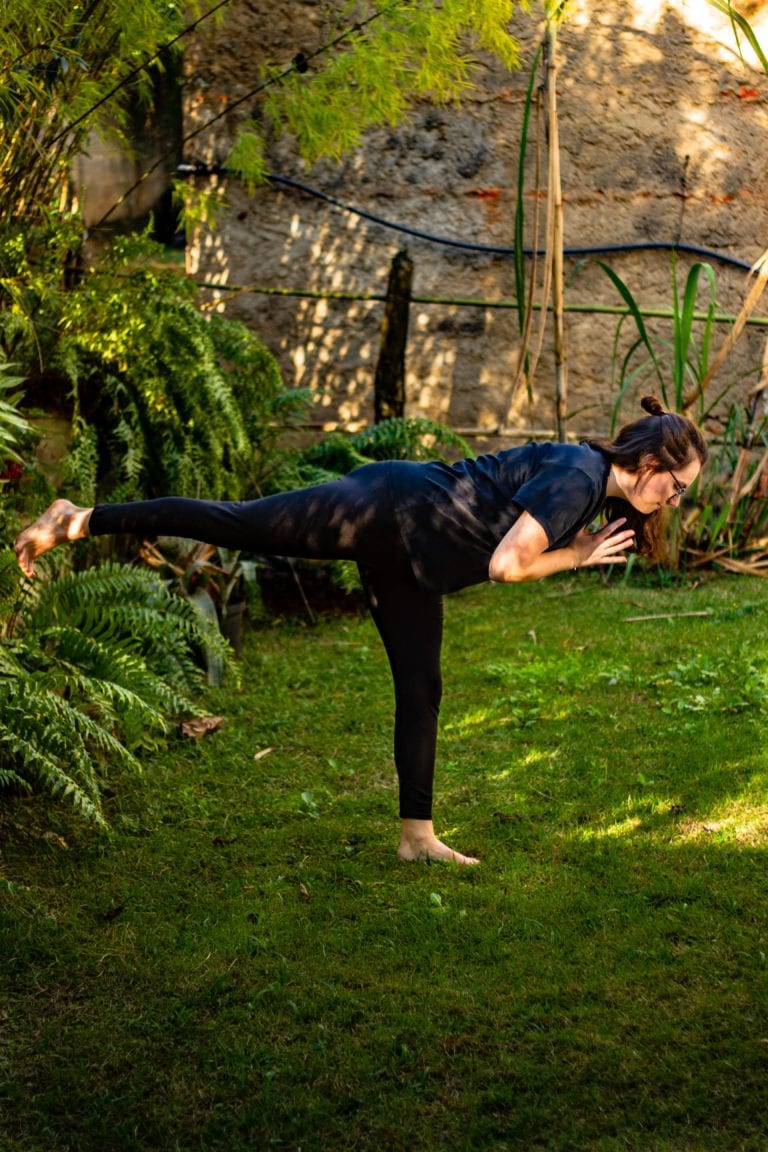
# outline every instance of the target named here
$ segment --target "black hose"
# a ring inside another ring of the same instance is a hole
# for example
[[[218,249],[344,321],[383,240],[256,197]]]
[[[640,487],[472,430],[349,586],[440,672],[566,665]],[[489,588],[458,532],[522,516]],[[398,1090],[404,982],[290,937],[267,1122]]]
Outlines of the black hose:
[[[514,247],[487,245],[444,237],[394,222],[378,215],[348,204],[329,194],[291,178],[272,173],[267,176],[272,184],[281,185],[305,193],[352,214],[388,229],[422,240],[471,252],[502,256],[514,256]],[[753,267],[749,263],[715,250],[710,250],[696,245],[673,241],[641,241],[582,247],[564,247],[564,255],[571,257],[622,253],[636,251],[659,250],[682,252],[713,260],[748,271]],[[222,165],[207,165],[201,162],[179,164],[177,170],[180,174],[195,175],[228,174],[230,170]],[[522,252],[527,256],[544,255],[546,250],[525,247]]]

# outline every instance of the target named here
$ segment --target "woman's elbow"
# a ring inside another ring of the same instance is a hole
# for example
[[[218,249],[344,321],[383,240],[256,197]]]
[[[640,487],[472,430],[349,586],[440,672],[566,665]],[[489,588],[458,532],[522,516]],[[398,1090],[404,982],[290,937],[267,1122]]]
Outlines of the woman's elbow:
[[[502,558],[495,555],[490,558],[488,577],[492,582],[503,583],[524,582],[528,577],[523,567],[511,557]]]

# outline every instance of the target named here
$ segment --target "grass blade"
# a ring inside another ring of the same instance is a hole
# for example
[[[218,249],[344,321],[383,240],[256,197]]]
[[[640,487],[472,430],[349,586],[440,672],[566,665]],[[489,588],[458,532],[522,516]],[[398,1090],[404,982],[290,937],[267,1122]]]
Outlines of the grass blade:
[[[598,261],[598,266],[604,271],[616,288],[627,306],[637,328],[642,344],[646,347],[663,392],[665,389],[663,373],[648,335],[641,311],[630,290],[621,278],[605,263]]]

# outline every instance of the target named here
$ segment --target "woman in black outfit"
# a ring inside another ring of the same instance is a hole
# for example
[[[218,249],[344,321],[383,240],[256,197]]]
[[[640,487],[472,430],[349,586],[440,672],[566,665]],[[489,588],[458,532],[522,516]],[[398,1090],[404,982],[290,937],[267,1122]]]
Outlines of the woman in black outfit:
[[[81,508],[59,499],[16,540],[15,549],[22,570],[32,578],[35,559],[58,544],[88,536],[128,533],[140,536],[177,535],[259,554],[357,561],[370,609],[390,661],[395,693],[394,757],[400,784],[401,841],[398,854],[404,859],[447,859],[469,864],[477,862],[439,842],[433,830],[431,804],[441,683],[442,595],[487,580],[509,582],[537,579],[580,566],[625,562],[630,547],[650,556],[659,554],[662,510],[677,503],[708,457],[699,429],[684,416],[664,411],[657,399],[647,396],[641,403],[648,415],[624,427],[614,441],[567,445],[542,442],[452,464],[384,461],[363,466],[337,481],[246,502],[215,502],[173,498]],[[589,525],[605,510],[607,525],[591,533]]]

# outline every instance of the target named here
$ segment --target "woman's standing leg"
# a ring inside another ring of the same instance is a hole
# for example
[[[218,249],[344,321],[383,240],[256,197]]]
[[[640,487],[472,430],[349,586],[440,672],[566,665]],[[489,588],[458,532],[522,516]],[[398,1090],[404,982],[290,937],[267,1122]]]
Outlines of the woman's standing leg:
[[[405,557],[401,555],[385,565],[358,564],[373,619],[384,643],[392,672],[395,700],[394,754],[400,788],[401,841],[398,855],[407,860],[427,859],[448,860],[469,864],[478,862],[453,850],[436,838],[432,820],[433,785],[439,711],[442,692],[441,655],[443,620],[443,603],[441,595],[421,588],[416,582]]]

